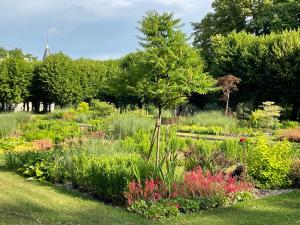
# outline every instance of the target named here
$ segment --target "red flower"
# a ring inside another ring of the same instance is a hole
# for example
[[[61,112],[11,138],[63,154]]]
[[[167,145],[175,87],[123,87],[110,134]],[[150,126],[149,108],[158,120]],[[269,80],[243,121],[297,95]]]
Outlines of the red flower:
[[[248,140],[244,137],[241,137],[239,142],[242,143],[247,141]]]

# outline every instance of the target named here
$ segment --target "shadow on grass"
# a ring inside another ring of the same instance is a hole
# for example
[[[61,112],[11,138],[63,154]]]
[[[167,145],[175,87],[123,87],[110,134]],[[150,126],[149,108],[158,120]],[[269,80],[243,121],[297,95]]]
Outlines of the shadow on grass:
[[[28,187],[21,190],[8,190],[10,197],[5,196],[1,199],[0,210],[0,224],[27,224],[31,225],[36,224],[73,224],[92,225],[97,224],[102,225],[113,225],[117,224],[136,225],[152,225],[156,224],[175,225],[183,224],[184,225],[285,225],[300,224],[300,190],[285,194],[237,204],[229,208],[212,209],[198,213],[186,215],[159,221],[145,220],[122,209],[106,205],[83,194],[76,191],[69,190],[64,187],[59,187],[46,183],[34,182],[34,184],[25,182],[21,177],[9,173],[9,176],[14,176],[18,179],[12,179],[12,185],[16,182],[20,182],[19,186],[16,185],[12,187],[18,189],[25,185]]]

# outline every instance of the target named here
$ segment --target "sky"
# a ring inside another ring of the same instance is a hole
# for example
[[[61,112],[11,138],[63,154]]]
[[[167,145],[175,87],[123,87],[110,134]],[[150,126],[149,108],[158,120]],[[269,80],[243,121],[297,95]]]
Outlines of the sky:
[[[48,26],[49,45],[51,52],[57,52],[61,51],[75,59],[82,57],[96,59],[103,59],[118,58],[123,56],[138,49],[138,23],[147,10],[156,10],[160,12],[173,12],[176,17],[181,19],[184,25],[182,29],[189,36],[192,32],[191,22],[200,21],[211,9],[211,4],[212,0],[0,0],[0,47],[7,49],[12,49],[17,47],[40,58],[42,58],[46,43],[47,31]]]

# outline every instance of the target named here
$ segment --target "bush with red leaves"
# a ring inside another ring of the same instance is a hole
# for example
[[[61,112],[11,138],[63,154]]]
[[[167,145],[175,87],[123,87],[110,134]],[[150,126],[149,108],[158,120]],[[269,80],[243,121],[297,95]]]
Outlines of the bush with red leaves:
[[[221,172],[214,174],[208,171],[209,172],[204,173],[200,166],[198,168],[192,171],[186,172],[183,183],[174,183],[172,189],[171,193],[168,193],[166,186],[161,180],[155,180],[151,179],[146,181],[144,186],[135,181],[130,182],[128,187],[128,191],[123,194],[127,198],[128,205],[132,205],[135,202],[142,199],[146,201],[152,201],[156,202],[162,199],[171,198],[187,198],[185,199],[193,198],[191,199],[200,198],[207,198],[219,195],[225,196],[229,198],[233,198],[235,193],[247,191],[251,191],[253,188],[253,184],[243,181],[236,181],[238,180],[230,175],[232,174],[225,174]]]
[[[221,172],[214,174],[208,171],[205,174],[199,166],[198,168],[192,171],[186,173],[184,178],[184,182],[178,186],[177,192],[180,197],[190,198],[191,197],[195,198],[196,197],[208,197],[217,195],[221,193],[228,197],[232,197],[233,193],[244,191],[250,191],[253,187],[253,185],[247,182],[241,181],[237,181],[236,178],[232,177],[231,174],[225,174]],[[174,197],[174,192],[173,195]]]
[[[163,198],[167,198],[167,191],[166,187],[163,182],[159,180],[150,179],[145,181],[145,183],[144,187],[140,184],[134,180],[129,183],[128,187],[128,191],[124,193],[124,195],[127,200],[128,205],[132,205],[135,201],[142,199],[152,201],[158,201]]]

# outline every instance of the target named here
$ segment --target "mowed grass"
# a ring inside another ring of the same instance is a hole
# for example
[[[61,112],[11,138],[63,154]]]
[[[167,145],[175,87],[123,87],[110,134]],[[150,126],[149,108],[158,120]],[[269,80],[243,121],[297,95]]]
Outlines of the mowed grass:
[[[68,225],[115,225],[119,224],[130,225],[149,225],[154,224],[177,225],[181,224],[188,225],[289,225],[300,225],[300,190],[295,191],[287,194],[237,204],[233,207],[220,209],[214,209],[195,214],[186,215],[182,215],[178,217],[159,221],[154,220],[150,221],[129,213],[122,209],[110,206],[82,196],[82,195],[68,191],[63,188],[59,188],[27,181],[22,177],[11,172],[0,171],[0,225],[34,225],[36,224],[49,225],[63,224]]]

